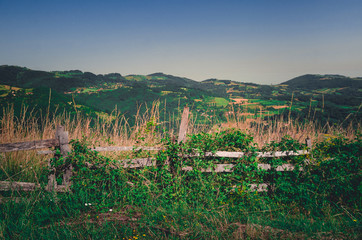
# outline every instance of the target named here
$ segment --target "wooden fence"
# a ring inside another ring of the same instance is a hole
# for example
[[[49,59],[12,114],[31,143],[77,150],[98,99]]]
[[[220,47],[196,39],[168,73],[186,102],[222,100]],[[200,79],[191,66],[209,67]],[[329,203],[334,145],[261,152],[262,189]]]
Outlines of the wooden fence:
[[[64,126],[58,126],[56,132],[54,139],[49,139],[36,141],[0,144],[0,152],[9,152],[25,150],[30,150],[48,148],[54,147],[60,150],[60,156],[66,158],[70,150],[68,132],[64,131]],[[46,187],[47,191],[67,192],[71,184],[72,165],[67,166],[63,175],[63,181],[61,185],[57,185],[55,169],[51,168],[50,159],[48,163],[50,173],[48,177],[48,183]],[[40,185],[35,183],[22,182],[0,181],[0,191],[18,190],[27,191],[32,191],[35,189],[40,188]],[[139,168],[149,166],[156,166],[156,160],[153,158],[141,158],[137,159],[129,159],[119,161],[119,166],[125,168]],[[263,158],[268,158],[294,156],[310,154],[305,150],[296,151],[258,152],[256,157]],[[151,147],[143,147],[135,148],[131,146],[112,146],[108,147],[97,147],[91,150],[100,151],[129,151],[136,150],[159,151],[163,148]],[[179,131],[178,140],[179,143],[185,140],[187,131],[188,124],[189,108],[185,107],[182,117]],[[236,152],[218,151],[214,153],[208,152],[204,156],[215,157],[238,158],[245,156],[245,152]],[[201,172],[232,172],[235,165],[233,164],[215,164],[213,168],[201,169]],[[262,183],[260,184],[252,184],[250,190],[260,192],[268,190],[268,183]],[[284,164],[273,170],[278,171],[291,171],[295,169],[294,164]],[[258,168],[271,171],[272,167],[270,164],[258,164]],[[56,151],[45,150],[47,151],[38,151],[38,154],[52,154]],[[181,169],[185,171],[192,171],[193,167],[187,166]],[[311,140],[306,138],[306,143],[310,149],[311,146]],[[184,157],[195,157],[199,155],[195,154]]]
[[[22,142],[12,143],[0,144],[0,152],[9,152],[40,149],[54,147],[60,150],[60,156],[55,156],[58,157],[62,156],[67,157],[70,150],[68,132],[64,131],[64,126],[57,126],[56,133],[53,139],[40,140],[36,141]],[[51,168],[50,159],[48,163],[50,173],[48,177],[48,182],[46,190],[50,191],[54,191],[63,192],[68,190],[70,185],[70,180],[72,171],[72,167],[71,165],[66,168],[63,177],[63,184],[58,186],[57,187],[55,169]],[[0,191],[17,190],[28,191],[32,191],[40,187],[40,185],[35,183],[23,182],[4,181],[0,181]],[[49,152],[53,153],[52,151]]]

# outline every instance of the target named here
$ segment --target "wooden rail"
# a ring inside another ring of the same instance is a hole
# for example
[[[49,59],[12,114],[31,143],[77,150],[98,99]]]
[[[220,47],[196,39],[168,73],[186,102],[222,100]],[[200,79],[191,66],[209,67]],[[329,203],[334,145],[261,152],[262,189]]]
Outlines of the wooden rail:
[[[46,148],[54,147],[58,145],[58,141],[55,139],[48,139],[44,140],[32,141],[24,142],[10,143],[0,144],[0,152],[9,152],[25,150],[30,150]]]
[[[0,181],[0,191],[10,191],[8,190],[15,191],[33,191],[38,189],[39,190],[41,189],[41,185],[40,184],[25,182],[14,182],[4,181]],[[60,185],[56,187],[55,191],[60,192],[66,192],[67,190],[65,186],[64,185]]]
[[[154,158],[139,158],[137,159],[130,159],[120,160],[118,161],[119,165],[117,165],[118,167],[127,168],[138,168],[145,167],[156,166],[156,159]],[[199,170],[202,172],[233,172],[233,167],[237,164],[215,164],[213,168],[210,168],[212,167],[206,169],[202,168]],[[283,164],[273,169],[276,171],[292,171],[296,168],[293,164]],[[272,170],[272,166],[269,164],[260,163],[258,166],[259,169],[268,170]],[[186,166],[182,168],[182,170],[187,171],[192,171],[194,167],[188,166]],[[298,168],[301,172],[304,169],[301,167]]]
[[[139,150],[148,151],[159,151],[164,149],[165,148],[157,147],[143,147],[125,146],[109,146],[107,147],[96,147],[91,149],[91,150],[99,152],[116,151],[141,151]],[[36,152],[40,155],[44,155],[53,154],[55,153],[55,151],[49,150],[43,150]]]

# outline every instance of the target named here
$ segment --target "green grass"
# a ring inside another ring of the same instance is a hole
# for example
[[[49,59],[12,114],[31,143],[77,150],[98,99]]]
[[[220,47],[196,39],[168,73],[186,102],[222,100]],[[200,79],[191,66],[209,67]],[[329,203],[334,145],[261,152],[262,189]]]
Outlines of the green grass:
[[[210,104],[214,104],[218,107],[226,107],[229,103],[229,101],[227,99],[219,97],[208,97],[206,100],[206,102]]]
[[[214,100],[217,106],[222,106],[224,107],[228,105],[229,103],[229,101],[224,98],[216,97],[215,96]]]
[[[361,200],[360,166],[361,139],[349,140],[342,137],[329,138],[314,147],[313,154],[316,165],[303,166],[304,172],[297,171],[287,172],[265,172],[255,167],[258,160],[255,156],[255,151],[264,150],[282,151],[293,149],[305,149],[306,146],[287,136],[260,149],[254,143],[252,135],[236,130],[227,130],[211,134],[202,133],[190,136],[186,142],[180,145],[167,137],[162,140],[166,149],[156,155],[157,166],[134,169],[117,168],[117,161],[102,156],[96,152],[88,150],[87,140],[73,142],[73,149],[65,163],[62,159],[51,162],[59,171],[69,160],[74,165],[72,191],[68,193],[51,193],[40,191],[30,193],[8,192],[2,196],[23,197],[19,202],[9,201],[0,205],[0,238],[7,239],[193,239],[236,239],[240,238],[259,239],[309,239],[319,239],[323,237],[327,239],[359,239],[361,235]],[[233,160],[236,165],[233,173],[202,173],[199,169],[213,166],[216,161],[223,162],[228,160],[202,157],[204,152],[216,150],[229,151],[243,151],[249,153],[242,158]],[[247,191],[249,183],[269,181],[274,180],[275,190],[269,193],[258,193]],[[297,156],[290,159],[276,158],[268,159],[274,167],[290,161],[301,164],[307,156]],[[201,157],[183,159],[178,155],[182,153],[201,152]],[[192,166],[195,170],[187,172],[180,170],[184,166]],[[163,165],[168,159],[171,165]]]

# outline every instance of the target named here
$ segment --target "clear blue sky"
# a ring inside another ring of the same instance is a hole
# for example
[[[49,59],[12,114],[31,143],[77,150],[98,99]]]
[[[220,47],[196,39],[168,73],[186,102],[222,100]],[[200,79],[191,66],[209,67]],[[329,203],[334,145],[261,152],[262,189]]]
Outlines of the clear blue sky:
[[[77,69],[96,73],[147,74],[159,72],[186,77],[199,81],[211,78],[227,79],[239,81],[271,84],[278,83],[306,73],[329,74],[340,74],[354,77],[362,75],[362,0],[356,0],[208,0],[145,0],[83,1],[77,0],[0,0],[0,64],[24,66],[33,69],[52,71]]]

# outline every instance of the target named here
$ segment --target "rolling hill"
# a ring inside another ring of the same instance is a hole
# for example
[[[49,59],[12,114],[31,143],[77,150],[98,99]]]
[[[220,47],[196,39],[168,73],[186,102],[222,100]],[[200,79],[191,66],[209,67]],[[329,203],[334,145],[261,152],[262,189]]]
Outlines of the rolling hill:
[[[119,73],[101,74],[97,75],[89,72],[82,72],[78,70],[49,72],[43,71],[37,71],[22,67],[2,65],[0,69],[0,106],[4,107],[12,103],[19,112],[22,105],[46,111],[50,107],[51,112],[57,109],[94,116],[109,114],[116,109],[132,121],[132,117],[136,114],[138,109],[144,110],[156,101],[165,111],[165,116],[174,113],[178,114],[183,106],[188,105],[197,113],[207,118],[213,118],[221,121],[225,120],[231,107],[241,116],[250,118],[255,117],[267,118],[282,115],[309,120],[316,119],[338,123],[347,118],[361,119],[360,107],[362,102],[362,83],[361,78],[351,78],[339,75],[303,75],[277,85],[263,85],[226,80],[210,79],[200,82],[191,79],[160,73],[155,73],[148,75],[133,75],[123,76]]]
[[[301,76],[297,77],[285,82],[281,83],[283,85],[288,85],[289,88],[295,89],[310,90],[314,90],[328,88],[353,88],[362,89],[362,78],[352,78],[340,75],[318,75],[308,74]]]

